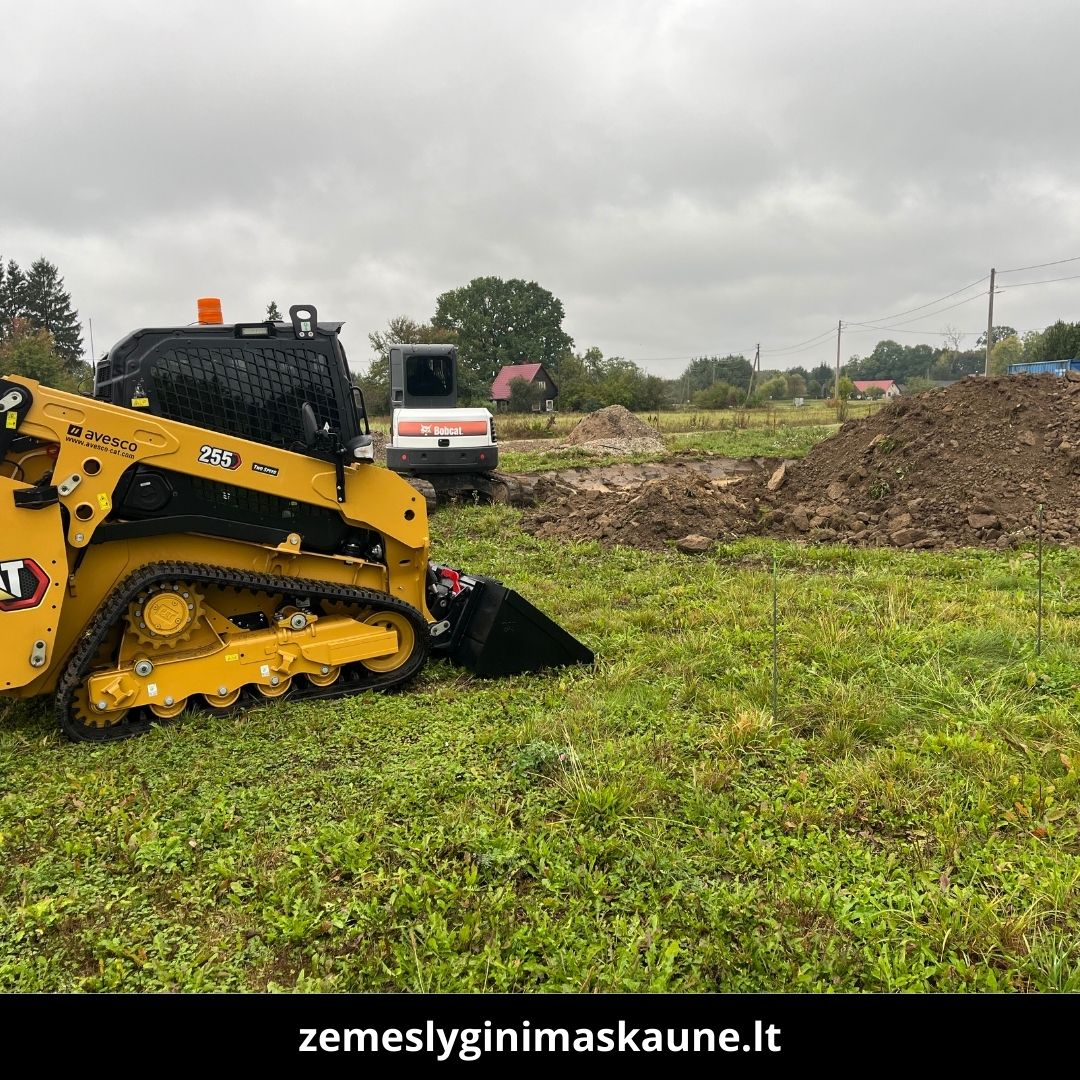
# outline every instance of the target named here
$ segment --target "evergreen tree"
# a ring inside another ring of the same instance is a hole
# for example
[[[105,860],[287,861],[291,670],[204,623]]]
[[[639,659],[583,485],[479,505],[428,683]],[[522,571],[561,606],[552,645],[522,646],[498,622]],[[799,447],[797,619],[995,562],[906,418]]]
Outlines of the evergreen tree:
[[[284,322],[283,317],[275,300],[271,300],[267,306],[266,311],[266,321],[275,322]]]
[[[10,260],[0,285],[0,340],[11,336],[15,322],[26,314],[26,279],[20,267],[14,260]]]
[[[64,283],[55,265],[42,257],[32,264],[25,283],[25,315],[34,327],[48,331],[52,337],[55,349],[69,371],[75,371],[81,361],[83,346],[78,313],[72,309],[70,295],[64,288]]]

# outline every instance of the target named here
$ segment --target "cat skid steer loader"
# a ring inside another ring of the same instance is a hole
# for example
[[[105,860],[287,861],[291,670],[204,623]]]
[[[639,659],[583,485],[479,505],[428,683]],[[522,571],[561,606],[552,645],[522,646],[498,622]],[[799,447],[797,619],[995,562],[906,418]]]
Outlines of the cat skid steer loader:
[[[289,322],[224,325],[218,301],[200,301],[199,325],[134,331],[97,364],[93,398],[60,391],[19,376],[0,377],[0,695],[17,698],[55,695],[57,722],[74,739],[104,741],[137,734],[192,707],[229,712],[253,700],[318,699],[404,687],[431,656],[442,656],[481,675],[502,675],[593,661],[590,650],[503,584],[431,562],[425,501],[403,478],[375,465],[362,394],[351,383],[337,323],[319,323],[313,305],[293,306]]]

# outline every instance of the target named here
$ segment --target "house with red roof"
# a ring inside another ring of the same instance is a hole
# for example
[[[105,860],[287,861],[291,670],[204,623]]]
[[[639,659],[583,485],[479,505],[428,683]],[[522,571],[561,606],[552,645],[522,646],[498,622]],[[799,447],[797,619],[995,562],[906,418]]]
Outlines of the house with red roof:
[[[554,401],[558,394],[557,386],[542,364],[538,363],[506,365],[498,373],[491,387],[491,399],[498,411],[505,411],[509,408],[511,396],[511,383],[518,379],[524,380],[534,388],[533,411],[554,411]]]
[[[871,388],[876,388],[881,390],[885,398],[893,398],[899,396],[902,392],[900,386],[893,380],[880,379],[876,380],[854,380],[853,382],[856,398],[866,398]]]

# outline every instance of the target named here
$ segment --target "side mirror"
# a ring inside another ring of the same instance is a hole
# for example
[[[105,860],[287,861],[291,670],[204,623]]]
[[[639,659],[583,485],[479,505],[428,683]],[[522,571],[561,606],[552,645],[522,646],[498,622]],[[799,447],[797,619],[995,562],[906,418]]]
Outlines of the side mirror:
[[[318,440],[318,426],[314,411],[310,403],[305,401],[301,407],[301,417],[305,443],[309,450],[314,449]]]

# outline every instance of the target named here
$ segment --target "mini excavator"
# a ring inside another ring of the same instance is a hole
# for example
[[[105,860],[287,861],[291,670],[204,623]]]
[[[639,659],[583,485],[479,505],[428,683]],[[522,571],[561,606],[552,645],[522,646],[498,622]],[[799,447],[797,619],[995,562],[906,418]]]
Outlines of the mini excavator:
[[[0,696],[23,699],[53,694],[60,729],[76,740],[107,741],[138,734],[193,707],[226,714],[253,702],[318,699],[404,688],[432,655],[486,677],[592,662],[592,651],[502,583],[430,561],[426,501],[400,475],[376,465],[362,392],[352,383],[337,323],[320,322],[313,304],[294,305],[288,321],[224,324],[219,300],[200,299],[197,325],[135,330],[96,364],[93,396],[68,393],[13,374],[0,382]]]

